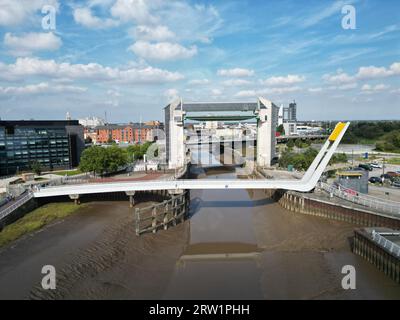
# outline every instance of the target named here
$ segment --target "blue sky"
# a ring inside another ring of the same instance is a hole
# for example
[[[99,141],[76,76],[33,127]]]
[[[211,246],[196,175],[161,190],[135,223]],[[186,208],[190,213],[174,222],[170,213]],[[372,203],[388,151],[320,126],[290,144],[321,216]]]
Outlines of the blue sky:
[[[186,101],[256,101],[257,96],[262,96],[280,105],[297,100],[299,119],[400,119],[400,0],[350,0],[346,1],[314,0],[303,1],[289,0],[272,1],[258,0],[241,1],[179,0],[98,0],[76,1],[44,0],[0,0],[0,118],[5,119],[63,119],[67,111],[75,118],[108,115],[108,121],[123,122],[163,118],[162,109],[172,98],[181,97]],[[56,30],[44,30],[42,26],[42,7],[51,4],[56,10]],[[342,29],[343,5],[352,5],[356,11],[356,29]]]

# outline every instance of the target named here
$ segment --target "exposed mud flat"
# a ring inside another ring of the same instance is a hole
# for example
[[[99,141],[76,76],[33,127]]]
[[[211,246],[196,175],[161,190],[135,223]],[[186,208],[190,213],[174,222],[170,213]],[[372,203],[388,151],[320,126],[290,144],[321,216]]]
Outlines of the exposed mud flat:
[[[369,263],[351,252],[351,242],[355,225],[291,212],[264,196],[263,192],[258,190],[197,190],[191,192],[190,219],[166,231],[160,231],[155,234],[135,235],[133,210],[126,201],[94,202],[80,212],[17,242],[0,252],[0,298],[59,299],[400,299],[400,287]],[[57,290],[45,291],[40,286],[42,265],[53,264],[57,270]],[[236,176],[234,168],[213,167],[206,170],[195,168],[191,173],[202,178],[232,178]],[[345,290],[340,286],[344,275],[340,272],[345,264],[356,267],[357,290]],[[139,203],[142,207],[150,203]]]
[[[92,204],[82,212],[47,227],[43,230],[22,240],[0,253],[0,299],[87,299],[160,298],[170,273],[172,273],[176,262],[183,251],[188,235],[188,224],[184,223],[172,229],[155,234],[147,234],[137,238],[135,233],[133,211],[129,207],[128,202],[100,202]],[[57,290],[43,290],[40,285],[41,277],[41,267],[48,264],[55,265],[57,273]],[[142,202],[141,206],[150,205]]]

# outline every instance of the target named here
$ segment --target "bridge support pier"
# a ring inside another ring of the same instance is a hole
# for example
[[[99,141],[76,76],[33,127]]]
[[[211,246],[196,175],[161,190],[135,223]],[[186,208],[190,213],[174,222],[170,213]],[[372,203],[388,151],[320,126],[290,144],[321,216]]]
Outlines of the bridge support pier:
[[[178,100],[168,105],[165,109],[166,140],[167,154],[167,159],[170,169],[174,169],[183,167],[185,160],[185,148],[184,125],[184,117],[185,113],[182,108],[182,100]]]
[[[134,207],[135,203],[134,197],[135,193],[135,191],[128,191],[126,192],[125,192],[128,197],[129,195],[129,202],[130,208]]]
[[[184,192],[184,190],[182,189],[172,189],[168,190],[168,193],[173,196],[183,194]]]
[[[81,204],[80,203],[80,195],[78,194],[72,194],[74,195],[69,195],[70,199],[75,201],[73,202],[77,205]]]
[[[256,160],[259,167],[271,167],[271,162],[275,155],[275,146],[276,142],[275,133],[276,132],[274,119],[276,118],[278,110],[276,106],[270,101],[263,98],[259,98],[259,104],[257,126],[257,155]]]

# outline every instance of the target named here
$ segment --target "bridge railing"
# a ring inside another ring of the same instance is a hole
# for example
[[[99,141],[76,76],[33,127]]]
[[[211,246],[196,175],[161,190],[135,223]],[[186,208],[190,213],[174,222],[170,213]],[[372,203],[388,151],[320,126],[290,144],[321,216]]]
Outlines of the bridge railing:
[[[337,186],[331,185],[323,182],[319,182],[319,187],[329,193],[339,198],[367,207],[397,218],[400,218],[400,202],[391,201],[378,198],[363,194],[355,191],[351,189],[346,188],[342,186]]]
[[[189,192],[184,190],[181,194],[174,196],[170,199],[158,204],[143,208],[135,208],[135,231],[138,236],[144,233],[151,232],[156,233],[160,229],[167,230],[169,226],[173,225],[174,226],[179,222],[183,221],[189,206]]]
[[[372,232],[372,237],[374,242],[375,242],[384,248],[394,255],[395,255],[400,258],[400,246],[397,244],[387,239],[386,237],[382,236],[383,235],[395,235],[399,237],[400,233],[393,234],[387,233],[376,232],[374,229]]]
[[[1,220],[6,217],[21,206],[28,202],[29,200],[33,198],[33,193],[30,191],[28,191],[26,195],[24,195],[20,198],[14,201],[14,202],[12,205],[8,206],[5,208],[0,209],[0,220]]]

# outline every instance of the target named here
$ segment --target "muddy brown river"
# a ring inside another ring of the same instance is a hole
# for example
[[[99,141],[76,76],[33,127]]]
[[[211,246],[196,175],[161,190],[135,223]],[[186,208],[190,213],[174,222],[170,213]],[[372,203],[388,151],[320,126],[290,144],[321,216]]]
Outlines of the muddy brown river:
[[[0,250],[0,299],[339,299],[400,299],[400,286],[380,272],[365,260],[351,252],[350,246],[354,225],[290,212],[264,196],[263,191],[241,190],[205,190],[191,192],[191,217],[185,222],[168,230],[139,237],[135,236],[133,209],[129,208],[128,201],[115,201],[93,202],[74,215],[51,225]],[[217,166],[206,169],[194,167],[191,173],[201,179],[216,179],[231,178],[236,175],[233,169],[225,169]],[[42,265],[54,265],[57,272],[57,290],[45,290],[40,287]],[[344,290],[341,285],[342,277],[341,270],[344,265],[353,265],[356,270],[356,290]]]

